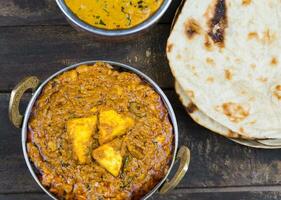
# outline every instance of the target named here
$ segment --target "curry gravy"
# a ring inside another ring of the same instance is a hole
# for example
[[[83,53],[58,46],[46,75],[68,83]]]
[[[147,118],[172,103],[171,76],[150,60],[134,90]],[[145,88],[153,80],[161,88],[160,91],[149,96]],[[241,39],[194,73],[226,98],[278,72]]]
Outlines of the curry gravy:
[[[112,30],[117,29],[125,29],[133,27],[143,22],[156,12],[162,4],[163,0],[64,0],[69,9],[79,18],[83,21],[93,26],[100,28]]]

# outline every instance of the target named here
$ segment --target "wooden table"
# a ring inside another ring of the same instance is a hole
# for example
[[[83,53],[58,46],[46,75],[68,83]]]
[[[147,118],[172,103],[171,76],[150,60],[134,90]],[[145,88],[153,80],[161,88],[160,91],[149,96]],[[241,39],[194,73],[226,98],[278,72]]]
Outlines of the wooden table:
[[[175,0],[167,13],[160,22],[145,34],[135,39],[121,42],[101,41],[83,33],[79,33],[69,26],[58,9],[54,0],[0,0],[0,92],[0,199],[10,200],[19,199],[50,199],[37,185],[30,174],[22,156],[20,130],[13,127],[10,123],[8,117],[8,104],[10,91],[21,79],[29,75],[36,75],[42,80],[63,67],[75,62],[97,59],[107,59],[122,62],[136,67],[154,79],[164,90],[171,102],[176,113],[179,125],[180,143],[190,146],[192,157],[189,172],[176,189],[164,196],[154,195],[153,199],[161,199],[224,200],[274,200],[281,199],[281,150],[257,150],[238,145],[194,123],[185,112],[178,99],[173,87],[174,81],[169,68],[165,54],[166,41],[169,34],[171,19],[180,0]],[[31,95],[26,93],[22,107],[24,109]]]

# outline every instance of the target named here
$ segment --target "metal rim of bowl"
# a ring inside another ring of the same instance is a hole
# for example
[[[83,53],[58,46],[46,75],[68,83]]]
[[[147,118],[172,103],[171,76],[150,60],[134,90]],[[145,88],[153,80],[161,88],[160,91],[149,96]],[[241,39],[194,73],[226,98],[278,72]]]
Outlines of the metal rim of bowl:
[[[29,102],[25,112],[24,117],[22,129],[22,148],[24,156],[25,161],[31,174],[37,183],[45,193],[49,195],[52,199],[57,200],[58,198],[53,195],[50,191],[43,186],[36,175],[30,160],[28,156],[26,144],[27,142],[27,135],[28,123],[32,110],[34,104],[41,93],[45,85],[51,80],[60,74],[64,72],[75,68],[81,65],[89,65],[94,64],[98,62],[102,62],[110,64],[114,69],[122,69],[125,71],[129,71],[136,74],[140,77],[154,89],[160,96],[167,110],[173,127],[174,141],[173,152],[172,159],[170,164],[169,169],[165,176],[157,184],[157,185],[144,196],[143,195],[142,200],[147,199],[155,193],[164,183],[167,179],[174,165],[178,148],[178,126],[175,114],[170,102],[167,97],[162,90],[152,79],[142,72],[128,65],[117,62],[112,61],[100,60],[94,60],[92,61],[87,61],[74,64],[64,68],[55,73],[48,78],[37,88]]]
[[[151,16],[146,20],[142,23],[131,28],[126,29],[114,30],[109,30],[97,28],[86,23],[81,20],[74,14],[72,12],[66,5],[64,1],[65,0],[56,0],[56,2],[58,6],[63,13],[70,22],[86,31],[102,36],[110,36],[108,37],[121,36],[131,35],[133,34],[141,31],[148,28],[149,27],[156,23],[163,15],[166,12],[172,1],[173,0],[163,0],[163,2],[159,9]]]

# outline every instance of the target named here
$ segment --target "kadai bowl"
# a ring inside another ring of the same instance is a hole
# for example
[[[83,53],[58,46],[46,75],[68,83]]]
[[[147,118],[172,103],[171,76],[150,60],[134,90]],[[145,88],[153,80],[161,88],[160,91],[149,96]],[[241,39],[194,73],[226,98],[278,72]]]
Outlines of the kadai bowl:
[[[99,1],[85,0],[56,0],[58,6],[70,24],[74,26],[76,29],[88,32],[96,36],[109,37],[117,37],[119,38],[123,36],[133,35],[137,33],[142,32],[157,22],[167,10],[172,0],[145,0],[119,1],[121,0],[113,1],[103,0]]]
[[[12,92],[10,102],[10,118],[15,127],[22,127],[22,144],[24,156],[28,167],[35,180],[46,193],[54,199],[146,199],[156,192],[164,193],[174,188],[182,179],[188,168],[190,156],[189,149],[183,145],[178,151],[178,128],[174,112],[167,98],[163,92],[151,79],[141,72],[129,66],[119,63],[107,61],[89,61],[67,67],[51,76],[38,87],[40,81],[35,77],[28,77],[18,84]],[[35,90],[23,117],[19,112],[19,104],[22,94],[29,89]],[[181,161],[177,171],[171,181],[166,181],[177,157]]]

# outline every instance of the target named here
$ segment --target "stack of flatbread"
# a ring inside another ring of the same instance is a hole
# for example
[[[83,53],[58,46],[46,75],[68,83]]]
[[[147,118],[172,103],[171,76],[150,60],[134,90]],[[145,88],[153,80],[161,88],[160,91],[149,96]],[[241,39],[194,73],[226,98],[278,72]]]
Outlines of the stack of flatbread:
[[[172,72],[176,80],[175,88],[188,112],[195,121],[213,131],[230,138],[243,138],[248,140],[261,139],[281,139],[281,0],[187,0],[173,28],[167,44],[167,55]]]

